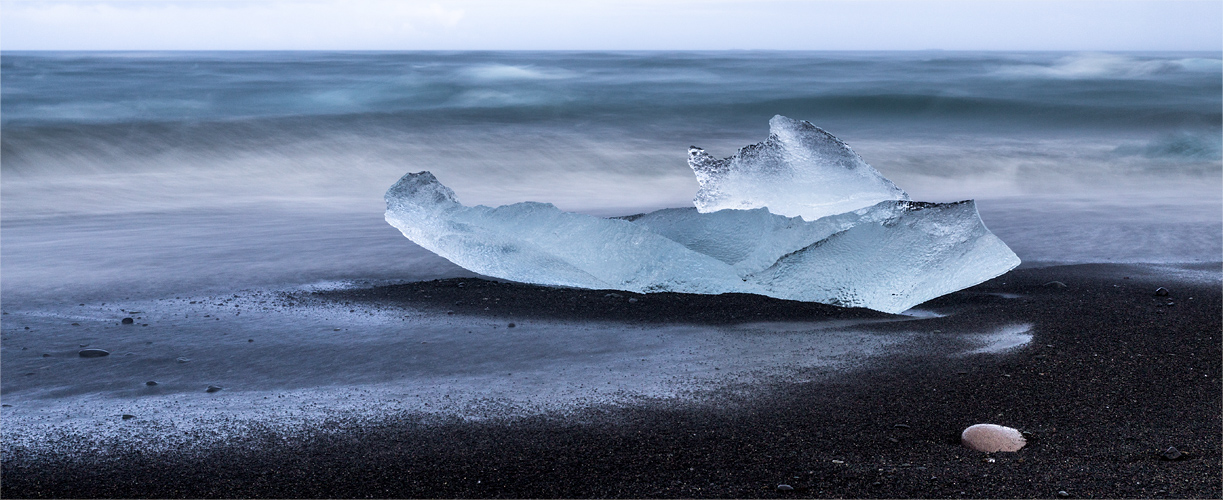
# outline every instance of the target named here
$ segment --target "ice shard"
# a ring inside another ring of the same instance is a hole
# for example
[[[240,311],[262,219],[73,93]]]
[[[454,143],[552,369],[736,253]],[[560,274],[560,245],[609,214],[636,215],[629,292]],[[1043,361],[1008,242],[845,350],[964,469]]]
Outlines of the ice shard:
[[[809,122],[796,120],[778,115],[770,119],[770,135],[766,141],[741,148],[734,156],[719,160],[694,145],[689,150],[689,166],[694,170],[700,188],[693,203],[700,212],[709,212],[724,209],[746,209],[766,207],[773,213],[813,220],[871,206],[884,200],[909,200],[908,195],[868,164],[844,142]]]
[[[736,292],[900,312],[929,299],[991,279],[1020,264],[1015,254],[983,225],[972,201],[944,204],[913,202],[836,138],[806,123],[776,116],[771,122],[773,133],[765,143],[740,150],[740,154],[720,163],[721,202],[749,201],[738,196],[754,193],[764,196],[740,205],[749,209],[665,209],[643,215],[609,219],[562,211],[548,203],[525,202],[493,208],[464,206],[430,172],[408,173],[386,192],[386,220],[412,241],[468,269],[488,276],[547,285],[643,292],[665,291],[708,294]],[[784,181],[788,177],[843,182],[820,190],[836,194],[830,202],[802,201],[811,195],[801,190],[804,184]],[[744,158],[760,158],[742,151],[784,150],[785,162],[752,162]],[[810,208],[868,204],[812,219]],[[770,169],[750,189],[739,189],[735,179]],[[782,203],[784,215],[768,203]],[[812,170],[832,170],[832,174],[811,173]]]

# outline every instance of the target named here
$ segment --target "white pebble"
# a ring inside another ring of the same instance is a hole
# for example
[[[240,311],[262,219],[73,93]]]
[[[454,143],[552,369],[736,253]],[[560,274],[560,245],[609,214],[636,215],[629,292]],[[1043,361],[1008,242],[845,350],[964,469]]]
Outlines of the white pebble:
[[[993,424],[976,424],[964,430],[961,437],[962,442],[965,446],[975,450],[988,453],[999,452],[1014,452],[1025,446],[1026,440],[1017,429]]]

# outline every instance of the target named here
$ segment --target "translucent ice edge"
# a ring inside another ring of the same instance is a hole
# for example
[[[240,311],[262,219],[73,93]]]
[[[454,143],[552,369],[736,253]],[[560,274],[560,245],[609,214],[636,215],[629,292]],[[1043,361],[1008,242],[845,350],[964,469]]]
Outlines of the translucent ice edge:
[[[497,207],[465,206],[429,172],[408,173],[386,192],[386,220],[413,242],[473,272],[528,283],[639,292],[744,293],[898,313],[928,300],[997,277],[1020,264],[1018,257],[983,225],[973,200],[942,204],[907,201],[907,196],[834,137],[814,126],[779,116],[772,119],[770,141],[745,148],[729,159],[711,162],[697,154],[693,165],[707,198],[746,209],[709,209],[718,203],[697,201],[698,208],[666,209],[638,216],[609,219],[561,211],[549,203],[525,202]],[[810,219],[812,207],[855,207],[846,212]],[[717,196],[709,195],[705,186],[719,186]],[[808,189],[818,183],[823,191]]]

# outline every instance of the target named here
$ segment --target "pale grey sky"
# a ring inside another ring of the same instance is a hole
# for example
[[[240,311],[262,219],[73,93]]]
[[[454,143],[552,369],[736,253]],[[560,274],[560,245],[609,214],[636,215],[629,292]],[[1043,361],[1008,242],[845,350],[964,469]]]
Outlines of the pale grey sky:
[[[1223,1],[1132,0],[1116,1],[872,0],[762,1],[740,0],[506,0],[437,0],[89,1],[38,1],[0,0],[0,50],[207,50],[254,49],[403,50],[720,50],[725,49],[858,50],[944,49],[949,50],[1223,50]]]

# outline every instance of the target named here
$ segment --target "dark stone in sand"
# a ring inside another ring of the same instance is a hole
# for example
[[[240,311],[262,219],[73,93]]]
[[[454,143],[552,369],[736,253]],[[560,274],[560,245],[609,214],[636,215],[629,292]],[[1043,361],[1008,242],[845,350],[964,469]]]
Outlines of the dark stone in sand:
[[[206,392],[211,393],[216,392],[222,390],[222,387],[217,386],[213,385],[209,385],[207,389],[206,388]]]
[[[514,323],[510,323],[506,326],[509,328],[515,328],[516,326],[516,324]]]
[[[176,362],[181,363],[186,363],[191,361],[189,358],[181,357],[177,358],[176,357]]]
[[[1063,498],[1069,498],[1071,494],[1063,490],[1061,490],[1056,493],[1056,497]]]
[[[787,484],[780,484],[775,488],[779,491],[793,491],[794,489],[793,487]]]
[[[1163,287],[1160,287],[1155,290],[1155,295],[1158,296],[1166,296],[1170,295],[1170,291]]]
[[[51,357],[51,355],[46,353],[42,354],[42,357]]]
[[[127,420],[135,418],[135,415],[127,414],[123,414],[122,417],[123,420]]]
[[[100,349],[84,349],[79,351],[79,356],[83,358],[95,358],[107,356],[110,354],[108,351]]]
[[[130,317],[126,317],[121,320],[121,323],[126,325],[129,324],[134,324],[134,319]]]
[[[1161,453],[1161,458],[1171,461],[1176,460],[1183,458],[1186,455],[1174,447],[1170,447]]]
[[[71,323],[71,326],[82,326],[78,323],[74,322],[75,323]]]
[[[252,339],[248,339],[248,343],[252,343],[255,341]]]
[[[148,381],[144,384],[147,386],[155,386],[159,384],[155,381]]]

